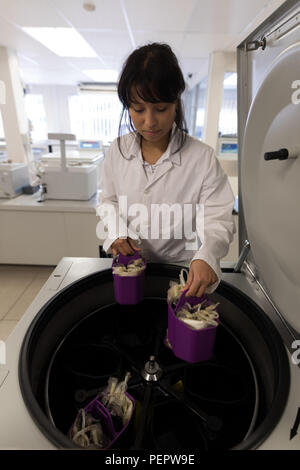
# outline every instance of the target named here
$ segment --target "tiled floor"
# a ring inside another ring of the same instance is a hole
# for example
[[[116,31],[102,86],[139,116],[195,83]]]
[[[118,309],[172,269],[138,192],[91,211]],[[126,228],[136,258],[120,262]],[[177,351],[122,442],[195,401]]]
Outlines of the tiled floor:
[[[0,265],[0,340],[5,340],[9,335],[40,290],[54,269],[54,266],[34,266],[12,265]]]
[[[0,340],[5,341],[35,297],[43,286],[55,267],[53,266],[36,266],[14,265],[0,265]],[[236,233],[228,254],[223,260],[235,262],[238,256],[238,234]],[[238,216],[234,216],[237,228],[238,226]]]

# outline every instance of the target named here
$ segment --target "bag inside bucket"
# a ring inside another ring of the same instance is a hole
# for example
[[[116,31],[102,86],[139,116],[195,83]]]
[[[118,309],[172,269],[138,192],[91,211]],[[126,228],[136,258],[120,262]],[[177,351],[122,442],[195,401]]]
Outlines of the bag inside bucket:
[[[132,398],[126,393],[127,389],[127,384],[131,374],[127,372],[123,381],[119,382],[116,377],[110,377],[106,388],[97,395],[85,408],[81,408],[78,413],[69,433],[71,440],[81,447],[91,449],[104,449],[109,448],[112,444],[126,428],[132,416],[134,408],[134,403]]]
[[[205,295],[200,298],[195,297],[187,298],[185,296],[186,291],[182,291],[186,283],[185,279],[185,275],[188,276],[188,272],[186,269],[182,269],[179,276],[179,283],[170,280],[170,286],[168,292],[168,301],[175,313],[178,319],[182,321],[190,327],[197,330],[205,328],[209,326],[218,326],[219,315],[217,311],[218,303],[212,303],[206,295]]]

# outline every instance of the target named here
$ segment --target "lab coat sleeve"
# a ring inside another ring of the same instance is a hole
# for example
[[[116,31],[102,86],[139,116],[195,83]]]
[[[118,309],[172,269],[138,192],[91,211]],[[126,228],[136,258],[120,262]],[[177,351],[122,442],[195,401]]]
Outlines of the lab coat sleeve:
[[[130,237],[139,243],[138,236],[133,231],[128,229],[127,225],[127,214],[121,214],[119,208],[119,202],[115,185],[115,172],[113,166],[113,156],[114,152],[117,152],[115,141],[107,150],[103,165],[101,179],[101,190],[99,198],[99,204],[97,208],[97,214],[100,218],[100,221],[97,226],[97,236],[100,240],[104,240],[103,244],[103,248],[107,253],[111,253],[111,246],[114,241],[119,238],[125,238]]]
[[[97,226],[97,237],[103,241],[104,239],[103,248],[107,253],[111,253],[111,244],[118,238],[127,238],[127,231],[124,224],[119,224],[119,216],[118,199],[115,188],[114,175],[112,164],[113,150],[113,143],[107,151],[104,159],[101,177],[101,190],[99,198],[99,204],[97,208],[97,214],[100,218],[100,221]]]
[[[217,287],[220,282],[222,273],[220,266],[220,260],[229,252],[229,246],[233,239],[233,236],[236,231],[234,220],[232,214],[234,203],[234,197],[227,177],[216,158],[213,150],[211,150],[210,161],[207,173],[204,179],[200,194],[200,199],[199,203],[204,205],[203,229],[202,232],[204,236],[202,242],[200,249],[196,252],[191,262],[198,259],[206,261],[212,268],[218,277],[218,281],[206,289],[205,293],[212,293]]]

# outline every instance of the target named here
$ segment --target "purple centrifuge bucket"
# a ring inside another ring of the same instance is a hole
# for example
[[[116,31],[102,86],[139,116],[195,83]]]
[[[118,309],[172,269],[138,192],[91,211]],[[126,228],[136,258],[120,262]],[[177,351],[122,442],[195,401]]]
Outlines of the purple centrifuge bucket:
[[[145,269],[136,276],[120,276],[116,274],[113,274],[114,282],[114,293],[116,302],[123,305],[134,305],[144,300]],[[118,264],[122,264],[126,266],[132,261],[141,258],[140,254],[137,252],[131,256],[127,256],[119,254],[116,262],[113,263],[113,266],[117,266]],[[144,261],[145,265],[147,263]]]
[[[125,395],[129,398],[133,405],[131,418],[128,423],[119,430],[115,428],[112,417],[110,413],[107,409],[101,402],[98,397],[94,398],[88,405],[84,407],[85,414],[89,414],[93,416],[93,418],[100,421],[103,430],[105,434],[109,441],[107,445],[103,450],[108,449],[115,444],[128,427],[132,419],[135,409],[135,401],[133,397],[126,392],[125,391]],[[74,424],[69,432],[69,436],[71,436],[71,432]]]
[[[197,297],[185,297],[185,290],[182,294],[177,303],[175,311],[168,301],[168,339],[174,353],[177,357],[191,363],[210,360],[213,354],[215,342],[217,326],[212,325],[202,329],[198,330],[192,328],[176,317],[176,312],[188,302],[192,306],[194,306],[205,301],[206,306],[210,305],[214,303],[205,294],[201,298]]]

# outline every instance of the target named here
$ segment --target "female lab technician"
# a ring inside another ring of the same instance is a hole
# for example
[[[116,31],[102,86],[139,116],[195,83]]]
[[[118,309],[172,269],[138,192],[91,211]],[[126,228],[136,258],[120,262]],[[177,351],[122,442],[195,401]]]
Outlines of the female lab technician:
[[[170,263],[186,263],[190,264],[189,275],[185,286],[188,290],[187,295],[201,296],[204,292],[211,293],[217,286],[221,278],[220,260],[227,254],[235,229],[232,213],[234,198],[227,178],[219,164],[212,148],[187,134],[185,130],[181,96],[185,88],[184,79],[176,57],[169,46],[165,44],[152,43],[135,50],[125,62],[118,85],[118,93],[123,109],[120,125],[125,114],[128,120],[127,124],[131,132],[116,139],[107,151],[102,171],[102,190],[98,212],[108,233],[103,246],[105,251],[130,255],[140,248],[147,261]],[[109,213],[123,223],[115,224],[112,219],[101,217],[110,208],[115,209]],[[186,228],[192,220],[194,230]],[[201,244],[195,244],[202,232]],[[191,234],[194,234],[194,243],[190,243]],[[173,208],[165,213],[166,207]]]

